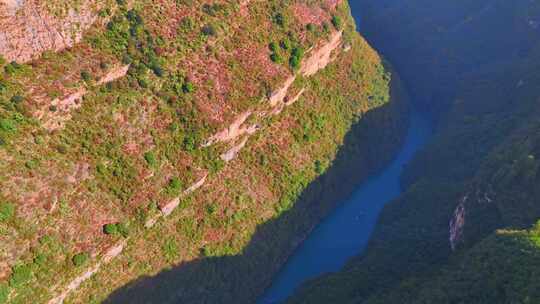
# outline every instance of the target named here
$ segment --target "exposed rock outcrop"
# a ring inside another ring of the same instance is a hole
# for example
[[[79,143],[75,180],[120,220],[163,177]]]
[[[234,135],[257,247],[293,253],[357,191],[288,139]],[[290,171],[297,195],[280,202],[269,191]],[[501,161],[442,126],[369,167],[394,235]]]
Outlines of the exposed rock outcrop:
[[[332,34],[328,42],[310,52],[308,57],[302,61],[301,66],[298,73],[305,77],[309,77],[314,75],[318,72],[326,67],[330,63],[336,59],[337,51],[342,44],[342,38],[343,32],[339,31]],[[280,88],[271,94],[269,101],[271,107],[275,107],[281,104],[292,104],[303,94],[303,90],[297,95],[294,97],[288,98],[289,90],[296,79],[296,75],[292,75],[286,80]]]
[[[227,142],[235,139],[245,134],[249,134],[250,135],[256,132],[260,128],[257,124],[246,126],[245,123],[252,114],[251,110],[241,114],[233,121],[229,127],[223,130],[209,138],[203,145],[203,147],[207,147],[213,144],[221,142]]]
[[[188,188],[184,191],[183,195],[188,195],[192,193],[204,185],[208,176],[208,174],[205,174],[204,176],[195,183]]]
[[[226,152],[221,155],[221,159],[225,161],[225,162],[229,162],[236,158],[236,157],[238,154],[246,144],[248,139],[248,137],[245,137],[240,143],[236,145]]]
[[[286,80],[281,87],[277,90],[270,96],[269,101],[270,105],[273,107],[283,102],[286,97],[288,93],[289,88],[290,88],[296,79],[296,78],[295,74]]]
[[[81,88],[76,91],[67,95],[62,98],[57,98],[53,100],[48,108],[40,110],[36,114],[39,119],[43,121],[43,127],[48,130],[51,131],[63,128],[65,122],[72,118],[70,112],[75,109],[82,107],[82,97],[86,94],[87,90],[85,88]]]
[[[163,217],[165,217],[169,215],[179,206],[180,202],[180,197],[177,197],[170,201],[162,207],[160,209],[162,213]]]
[[[71,112],[76,109],[81,107],[83,98],[87,91],[86,87],[81,87],[75,91],[68,93],[61,98],[54,98],[50,103],[43,102],[44,106],[33,115],[41,121],[44,128],[51,131],[62,129],[67,121],[71,119]],[[124,65],[112,69],[97,81],[96,85],[99,86],[115,81],[125,76],[129,69],[130,65]],[[43,97],[44,100],[47,97]]]
[[[181,196],[175,198],[166,204],[160,207],[161,212],[160,216],[166,217],[170,215],[179,205],[181,201],[181,198],[190,194],[196,190],[203,186],[206,181],[208,174],[205,174],[204,176],[188,188],[182,192]],[[148,228],[154,225],[157,218],[153,218],[147,222],[145,226]]]
[[[339,31],[334,33],[330,38],[329,42],[325,44],[319,48],[313,51],[307,59],[303,61],[299,72],[304,76],[311,76],[315,74],[320,70],[324,68],[335,59],[334,55],[334,51],[339,48],[342,42],[342,36],[343,32]]]
[[[47,50],[57,51],[71,47],[82,39],[84,31],[90,27],[97,19],[98,1],[84,1],[76,8],[70,8],[60,16],[53,15],[48,6],[48,1],[26,0],[1,0],[0,5],[0,54],[9,61],[25,62],[35,58]]]
[[[114,81],[123,77],[126,75],[130,67],[129,63],[128,65],[125,65],[117,67],[112,69],[105,75],[100,79],[98,80],[97,85],[101,85]]]
[[[291,97],[289,92],[298,74],[307,77],[311,76],[323,69],[336,58],[335,50],[341,45],[342,32],[333,33],[328,42],[310,52],[310,56],[304,60],[298,73],[287,78],[281,87],[268,98],[272,110],[271,114],[278,114],[284,107],[294,104],[305,92],[304,88],[296,92]],[[258,118],[266,116],[265,111],[251,110],[241,114],[225,129],[212,136],[204,143],[203,147],[222,142],[231,142],[235,144],[220,156],[223,161],[228,162],[234,160],[246,145],[250,136],[260,129],[260,125],[256,123],[247,123],[252,115]],[[124,244],[110,249],[105,252],[99,262],[71,282],[62,293],[49,302],[49,304],[57,304],[62,303],[69,293],[77,288],[98,271],[103,264],[108,262],[122,252]],[[150,228],[161,218],[171,215],[180,205],[182,198],[202,187],[206,183],[207,174],[206,174],[175,198],[159,207],[159,212],[155,214],[146,221],[145,227]],[[63,98],[53,102],[56,106],[60,105],[62,110],[66,112],[75,107],[74,103],[85,95],[85,89],[81,90]],[[129,66],[123,66],[113,70],[98,80],[97,85],[101,85],[115,80],[122,77],[127,73]],[[243,138],[239,142],[235,142],[238,138]]]
[[[293,105],[296,101],[298,101],[305,91],[305,88],[302,88],[297,94],[292,97],[288,97],[288,96],[281,102],[276,106],[275,106],[273,111],[270,113],[273,115],[277,115],[281,113],[285,107]]]
[[[68,284],[64,291],[54,298],[49,301],[48,304],[62,304],[67,296],[74,290],[78,289],[81,284],[90,278],[96,273],[98,272],[102,265],[108,263],[122,252],[126,244],[125,240],[120,242],[116,244],[107,250],[105,252],[102,257],[100,261],[90,268],[85,272],[77,277]]]
[[[468,199],[468,196],[464,196],[461,201],[459,205],[455,209],[453,217],[449,224],[449,240],[452,251],[456,250],[458,244],[462,241],[465,222],[465,216],[466,212],[465,205]]]

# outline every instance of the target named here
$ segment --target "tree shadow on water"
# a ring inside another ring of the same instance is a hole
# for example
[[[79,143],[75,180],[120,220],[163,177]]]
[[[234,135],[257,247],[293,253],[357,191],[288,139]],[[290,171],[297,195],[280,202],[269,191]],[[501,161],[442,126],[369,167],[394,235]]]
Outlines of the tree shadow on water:
[[[404,101],[388,103],[365,114],[349,131],[332,165],[324,174],[308,185],[292,208],[280,216],[259,226],[248,245],[239,256],[203,257],[194,261],[178,265],[169,270],[165,270],[154,276],[142,277],[113,292],[104,303],[206,303],[210,304],[229,303],[255,303],[257,299],[270,284],[273,277],[285,262],[287,258],[309,233],[330,211],[347,198],[352,192],[366,177],[379,170],[391,160],[402,143],[407,123],[406,106]]]

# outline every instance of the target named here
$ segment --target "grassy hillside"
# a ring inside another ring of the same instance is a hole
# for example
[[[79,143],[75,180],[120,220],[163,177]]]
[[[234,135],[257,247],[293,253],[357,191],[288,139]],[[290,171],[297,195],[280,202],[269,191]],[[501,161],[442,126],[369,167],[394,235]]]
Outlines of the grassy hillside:
[[[0,60],[0,271],[0,303],[90,303],[101,302],[113,293],[144,301],[144,295],[130,297],[128,281],[158,279],[174,266],[183,274],[172,288],[158,290],[161,297],[201,303],[216,303],[234,298],[237,303],[249,303],[270,281],[271,276],[312,226],[333,207],[334,198],[391,158],[401,141],[405,108],[397,77],[387,68],[373,49],[356,33],[347,2],[327,0],[313,1],[117,1],[99,8],[96,22],[84,32],[81,42],[57,52],[51,50],[26,63]],[[352,173],[345,160],[357,161],[355,177],[342,184],[339,179]],[[326,194],[326,201],[312,199]],[[148,298],[161,301],[154,293]]]
[[[401,60],[392,53],[387,57],[396,60],[404,75],[416,73],[413,78],[406,78],[420,96],[428,92],[419,87],[429,82],[429,90],[447,86],[452,94],[443,94],[442,99],[420,100],[421,104],[429,106],[441,102],[447,110],[440,113],[438,132],[431,144],[418,155],[405,171],[402,182],[407,188],[405,195],[385,208],[366,253],[352,260],[342,272],[325,276],[306,285],[290,302],[295,303],[392,303],[404,301],[408,303],[535,303],[540,300],[534,279],[535,273],[533,259],[538,253],[537,247],[527,245],[526,241],[512,241],[514,233],[495,232],[501,229],[510,231],[528,229],[540,218],[539,168],[540,126],[538,121],[540,82],[538,75],[540,57],[538,51],[540,43],[535,25],[536,4],[529,1],[500,2],[494,1],[473,1],[478,9],[448,1],[429,6],[421,1],[404,1],[401,8],[409,7],[409,12],[400,16],[415,23],[430,22],[435,24],[425,29],[391,26],[395,20],[387,19],[398,6],[397,2],[373,4],[375,24],[387,24],[386,28],[412,40],[408,42],[387,40],[386,32],[376,38],[374,31],[369,34],[383,43],[380,49],[389,48],[395,43],[395,50],[404,50]],[[427,47],[455,52],[457,62],[441,56],[436,64],[424,61],[435,53],[425,53]],[[453,23],[454,32],[429,33],[430,29],[448,26]],[[432,68],[439,78],[426,80]],[[479,25],[472,29],[465,25],[472,22]],[[453,72],[442,69],[446,65],[452,66]],[[418,66],[411,70],[406,61]],[[435,42],[425,43],[430,39],[440,39]],[[514,234],[519,235],[528,235],[522,231]],[[493,30],[505,26],[504,31]],[[490,35],[485,35],[489,24]],[[483,46],[472,48],[476,43]],[[499,38],[492,39],[496,32]],[[455,7],[443,9],[445,5]]]

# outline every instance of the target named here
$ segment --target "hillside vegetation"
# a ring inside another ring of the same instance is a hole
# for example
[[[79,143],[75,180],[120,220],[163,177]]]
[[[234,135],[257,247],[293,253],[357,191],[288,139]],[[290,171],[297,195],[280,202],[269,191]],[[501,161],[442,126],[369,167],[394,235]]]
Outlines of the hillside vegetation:
[[[0,290],[0,303],[95,303],[127,293],[128,303],[172,300],[196,303],[249,303],[268,285],[272,276],[307,232],[330,210],[335,202],[329,193],[348,183],[350,188],[389,159],[400,144],[405,116],[405,98],[397,78],[374,51],[356,32],[348,4],[339,0],[205,1],[187,0],[87,2],[52,1],[16,1],[0,6],[0,13],[11,20],[3,31],[20,42],[0,44]],[[158,280],[174,267],[184,276],[146,296],[129,294],[134,283]],[[355,174],[346,184],[338,181],[353,170]],[[358,162],[355,168],[344,165],[347,158]],[[27,45],[24,36],[32,32],[34,40]],[[353,154],[338,154],[340,147]],[[314,200],[326,194],[328,200]]]
[[[407,190],[403,196],[385,208],[369,246],[364,254],[352,260],[342,272],[320,278],[306,285],[290,302],[296,303],[537,303],[540,299],[536,280],[538,248],[536,244],[537,228],[532,228],[540,217],[539,168],[540,147],[539,96],[540,40],[538,24],[540,13],[538,3],[529,1],[440,1],[429,6],[425,1],[359,1],[354,8],[360,10],[368,36],[398,68],[421,105],[434,111],[439,117],[436,137],[406,169],[402,181]],[[396,22],[409,26],[396,26]]]

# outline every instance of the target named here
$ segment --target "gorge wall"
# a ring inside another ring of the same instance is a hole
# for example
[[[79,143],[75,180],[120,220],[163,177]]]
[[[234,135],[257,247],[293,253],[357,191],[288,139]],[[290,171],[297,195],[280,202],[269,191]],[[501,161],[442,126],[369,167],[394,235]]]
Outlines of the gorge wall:
[[[294,303],[532,303],[539,301],[538,284],[534,278],[539,270],[534,261],[539,254],[537,221],[540,216],[538,156],[538,99],[540,95],[538,72],[540,38],[535,21],[540,11],[539,3],[527,1],[441,1],[427,5],[425,1],[388,1],[384,3],[366,0],[353,3],[367,37],[398,69],[421,107],[428,109],[438,117],[438,131],[432,143],[418,155],[405,171],[402,184],[408,189],[401,198],[386,207],[366,252],[352,260],[342,272],[327,275],[305,285],[289,302]]]

